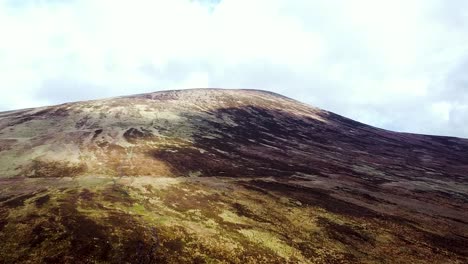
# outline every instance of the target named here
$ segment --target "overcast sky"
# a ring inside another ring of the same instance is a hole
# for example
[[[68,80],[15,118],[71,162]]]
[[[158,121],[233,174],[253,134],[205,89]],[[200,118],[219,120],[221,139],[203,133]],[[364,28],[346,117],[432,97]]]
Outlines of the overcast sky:
[[[121,1],[117,0],[0,0],[0,111],[74,101],[163,90],[199,87],[246,88],[271,90],[299,100],[375,126],[399,131],[468,137],[468,0],[221,0],[164,0]]]

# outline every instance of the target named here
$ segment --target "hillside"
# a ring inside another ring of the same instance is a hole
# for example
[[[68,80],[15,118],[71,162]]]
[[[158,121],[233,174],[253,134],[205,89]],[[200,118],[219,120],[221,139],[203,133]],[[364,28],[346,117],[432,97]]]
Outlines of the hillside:
[[[254,90],[194,89],[151,93],[0,113],[0,263],[467,263],[468,256],[468,139],[399,133],[372,127],[273,93]]]

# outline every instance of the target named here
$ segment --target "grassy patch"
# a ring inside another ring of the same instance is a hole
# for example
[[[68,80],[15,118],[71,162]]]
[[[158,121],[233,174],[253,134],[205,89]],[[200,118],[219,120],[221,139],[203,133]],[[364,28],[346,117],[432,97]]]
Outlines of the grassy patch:
[[[306,261],[298,250],[292,247],[285,243],[276,236],[268,232],[260,231],[252,229],[242,229],[238,231],[246,237],[251,241],[259,244],[271,250],[280,256],[287,260],[301,260],[303,264],[307,262]]]
[[[25,172],[24,172],[27,177],[36,178],[50,178],[73,177],[81,174],[86,171],[86,164],[74,164],[69,162],[51,161],[33,160],[31,165],[27,168]]]

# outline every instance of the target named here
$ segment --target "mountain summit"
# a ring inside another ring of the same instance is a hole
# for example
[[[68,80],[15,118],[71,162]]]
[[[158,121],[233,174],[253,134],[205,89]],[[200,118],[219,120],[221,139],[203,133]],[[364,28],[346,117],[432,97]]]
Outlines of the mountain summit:
[[[463,263],[468,260],[468,139],[393,132],[366,125],[271,92],[251,90],[193,89],[159,92],[0,113],[0,263],[299,263]]]

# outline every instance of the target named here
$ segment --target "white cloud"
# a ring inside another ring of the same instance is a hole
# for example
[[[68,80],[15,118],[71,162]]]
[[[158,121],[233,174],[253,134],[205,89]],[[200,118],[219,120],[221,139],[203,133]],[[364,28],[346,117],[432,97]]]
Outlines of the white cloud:
[[[468,120],[468,81],[465,73],[468,68],[468,3],[462,0],[396,0],[392,1],[360,0],[349,1],[341,0],[312,1],[308,0],[224,0],[214,6],[215,1],[159,0],[120,1],[100,0],[63,1],[29,0],[0,2],[0,87],[1,91],[0,108],[9,109],[166,89],[198,87],[254,88],[272,90],[361,121],[390,129],[433,134],[444,134],[468,137],[468,126],[462,120]]]

